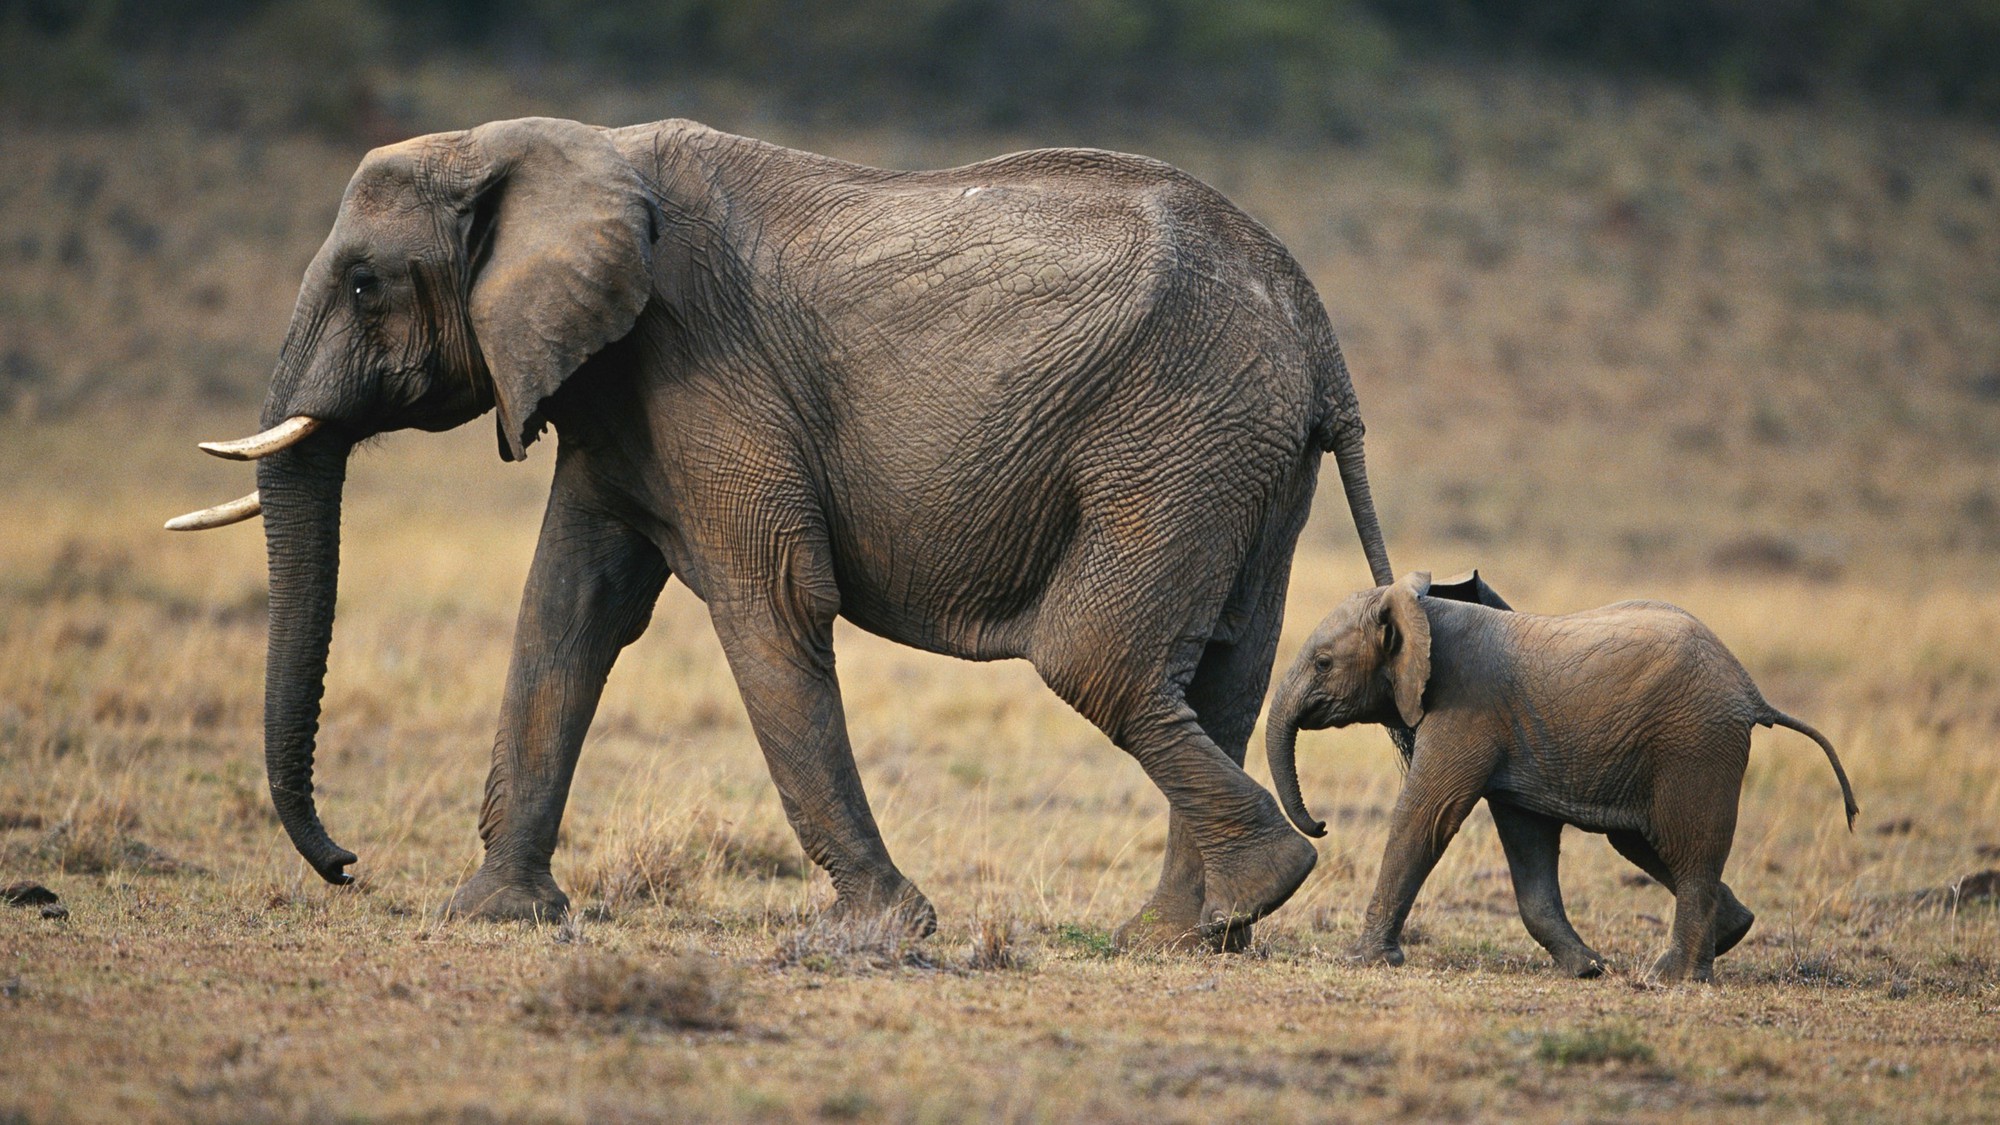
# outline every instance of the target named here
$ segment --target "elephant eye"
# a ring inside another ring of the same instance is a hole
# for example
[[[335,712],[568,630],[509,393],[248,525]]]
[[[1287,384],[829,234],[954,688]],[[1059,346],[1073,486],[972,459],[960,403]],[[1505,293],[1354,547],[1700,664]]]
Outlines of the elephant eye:
[[[1330,669],[1333,663],[1333,658],[1331,654],[1327,652],[1319,652],[1314,659],[1314,664],[1317,670],[1324,672]]]
[[[350,273],[348,280],[350,290],[357,303],[365,307],[371,306],[380,294],[380,280],[369,270],[365,268],[357,268]]]

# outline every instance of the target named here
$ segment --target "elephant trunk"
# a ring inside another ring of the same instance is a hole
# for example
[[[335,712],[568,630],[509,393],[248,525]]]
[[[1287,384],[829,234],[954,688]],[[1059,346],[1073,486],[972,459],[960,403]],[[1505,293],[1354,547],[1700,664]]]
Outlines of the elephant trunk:
[[[1375,510],[1368,480],[1363,447],[1363,430],[1358,424],[1343,428],[1335,439],[1333,450],[1350,511],[1367,557],[1374,583],[1378,586],[1387,586],[1395,582]]]
[[[341,501],[350,443],[322,434],[258,461],[259,493],[262,499],[269,563],[269,626],[265,704],[266,769],[274,807],[297,850],[328,883],[352,883],[344,868],[358,858],[330,840],[317,815],[312,793],[313,760],[336,600]]]
[[[1318,838],[1326,834],[1326,824],[1312,817],[1306,809],[1296,771],[1296,741],[1307,692],[1301,678],[1294,674],[1285,681],[1272,705],[1266,728],[1267,758],[1274,788],[1284,810],[1294,825],[1307,836]]]

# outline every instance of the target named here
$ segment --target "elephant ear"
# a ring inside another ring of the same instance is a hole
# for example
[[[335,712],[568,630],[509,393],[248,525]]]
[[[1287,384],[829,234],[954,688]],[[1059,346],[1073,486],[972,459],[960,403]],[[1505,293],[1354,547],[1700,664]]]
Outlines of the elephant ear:
[[[470,274],[468,315],[494,386],[502,458],[518,462],[544,427],[543,404],[588,357],[629,333],[651,294],[654,211],[639,174],[602,130],[568,120],[532,118],[486,124],[471,130],[467,138],[478,172],[462,203],[461,224]]]
[[[1481,577],[1476,568],[1463,574],[1433,583],[1424,596],[1465,602],[1505,611],[1511,610],[1511,605]]]
[[[1430,623],[1419,602],[1420,597],[1430,586],[1430,575],[1425,572],[1412,572],[1396,584],[1386,588],[1379,611],[1383,651],[1400,717],[1405,727],[1416,728],[1423,716],[1422,698],[1430,673]]]

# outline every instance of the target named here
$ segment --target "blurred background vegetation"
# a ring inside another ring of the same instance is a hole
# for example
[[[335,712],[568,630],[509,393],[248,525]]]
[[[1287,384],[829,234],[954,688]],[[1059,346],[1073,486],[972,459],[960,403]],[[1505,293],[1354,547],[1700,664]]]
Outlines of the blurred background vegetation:
[[[2000,548],[2000,0],[853,0],[402,0],[0,0],[0,423],[24,435],[40,424],[133,414],[176,442],[254,416],[306,262],[329,228],[342,186],[367,147],[498,118],[543,114],[613,125],[687,116],[719,128],[882,167],[940,167],[1034,146],[1078,144],[1154,154],[1217,186],[1288,244],[1320,287],[1357,378],[1389,529],[1440,569],[1560,557],[1659,574],[1703,568],[1825,579],[1953,564],[1989,572]],[[242,481],[202,458],[167,511],[204,504]],[[1345,516],[1324,512],[1311,533],[1347,557]],[[467,449],[490,458],[490,435],[473,426]]]
[[[614,80],[727,79],[752,83],[799,114],[872,118],[905,106],[993,125],[1138,109],[1226,128],[1316,127],[1336,134],[1359,127],[1342,97],[1404,63],[1443,60],[1552,62],[1610,74],[1659,76],[1726,99],[1867,99],[1992,119],[2000,114],[2000,0],[1232,0],[865,0],[836,4],[787,0],[239,0],[8,0],[0,4],[0,94],[15,112],[73,120],[117,119],[161,103],[186,104],[233,125],[276,84],[291,88],[279,107],[296,122],[346,129],[381,111],[378,70],[456,54],[501,59],[516,70],[583,66]],[[153,65],[168,57],[214,64],[208,82],[190,82],[186,70]]]

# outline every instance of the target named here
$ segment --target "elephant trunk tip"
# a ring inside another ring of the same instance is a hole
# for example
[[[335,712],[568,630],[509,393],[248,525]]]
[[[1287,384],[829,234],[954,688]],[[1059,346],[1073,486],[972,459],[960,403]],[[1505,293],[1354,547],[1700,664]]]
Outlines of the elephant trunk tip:
[[[343,869],[358,861],[358,856],[343,849],[336,848],[333,853],[322,860],[314,863],[315,870],[327,883],[338,886],[352,885],[355,881],[355,876]]]
[[[318,840],[297,846],[301,855],[324,881],[335,886],[352,885],[355,881],[355,876],[344,869],[358,861],[356,854],[336,844],[322,832]]]
[[[289,785],[283,787],[273,785],[271,794],[280,819],[298,852],[325,882],[338,886],[351,885],[356,878],[344,869],[359,861],[356,854],[336,844],[324,830],[312,805],[309,791],[302,797],[297,789]]]

